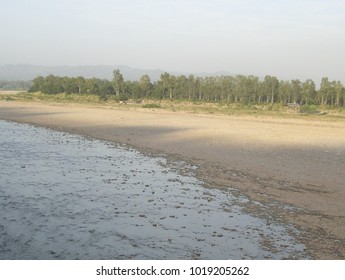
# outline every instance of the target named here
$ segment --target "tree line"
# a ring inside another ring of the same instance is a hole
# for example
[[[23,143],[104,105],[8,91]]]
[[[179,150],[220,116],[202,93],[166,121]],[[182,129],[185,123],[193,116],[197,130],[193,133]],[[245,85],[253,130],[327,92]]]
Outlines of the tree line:
[[[340,81],[330,81],[327,76],[322,78],[319,89],[317,91],[314,81],[310,79],[303,81],[296,79],[289,81],[278,80],[276,77],[267,75],[263,80],[251,75],[247,76],[241,75],[234,76],[200,77],[181,75],[175,76],[166,72],[161,75],[158,81],[152,82],[148,75],[144,75],[137,81],[133,81],[125,80],[119,69],[113,70],[113,78],[111,81],[94,78],[87,79],[82,77],[61,77],[50,75],[45,77],[41,76],[36,77],[32,82],[29,92],[40,92],[50,94],[64,93],[93,94],[100,96],[102,100],[106,100],[110,96],[114,96],[121,100],[132,99],[156,99],[160,100],[165,99],[199,101],[214,102],[245,103],[243,104],[253,103],[257,104],[266,103],[274,104],[275,103],[287,104],[292,103],[302,105],[320,105],[345,106],[345,89]]]

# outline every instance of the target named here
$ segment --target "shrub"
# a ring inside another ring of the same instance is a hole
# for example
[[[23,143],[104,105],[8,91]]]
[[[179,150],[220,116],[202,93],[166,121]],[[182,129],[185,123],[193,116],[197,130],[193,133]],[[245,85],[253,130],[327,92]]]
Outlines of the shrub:
[[[113,97],[112,99],[118,102],[122,101],[126,101],[128,100],[128,96],[124,94],[120,94],[118,95]]]
[[[161,108],[161,105],[160,104],[150,103],[148,104],[146,104],[141,107],[143,108]]]
[[[320,112],[317,107],[318,106],[312,105],[304,105],[300,107],[300,113],[312,114],[316,114],[320,113]]]

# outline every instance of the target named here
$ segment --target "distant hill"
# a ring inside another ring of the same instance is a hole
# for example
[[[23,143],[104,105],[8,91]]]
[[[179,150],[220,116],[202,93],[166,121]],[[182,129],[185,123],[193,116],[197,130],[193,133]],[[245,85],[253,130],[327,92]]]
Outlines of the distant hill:
[[[136,69],[125,66],[102,66],[104,65],[96,66],[47,66],[25,65],[0,65],[0,80],[6,80],[10,81],[21,80],[31,80],[38,76],[46,76],[50,74],[58,76],[66,76],[71,77],[82,76],[86,78],[90,78],[94,77],[102,79],[107,79],[111,81],[112,77],[113,69],[119,68],[125,79],[130,80],[138,80],[142,75],[147,74],[151,77],[152,80],[157,80],[164,71],[162,70],[146,70]]]
[[[33,79],[38,76],[46,76],[50,74],[58,76],[64,76],[73,77],[82,76],[86,78],[98,78],[112,80],[113,70],[115,69],[119,69],[123,75],[125,80],[139,80],[141,76],[145,74],[149,75],[152,81],[156,81],[160,79],[160,75],[167,70],[149,70],[132,68],[124,65],[114,66],[107,65],[91,66],[83,65],[85,66],[42,66],[21,64],[19,65],[0,65],[0,80],[11,81],[16,81],[21,80],[28,81]],[[226,75],[226,72],[219,72],[215,73],[192,73],[197,76],[209,76]],[[171,74],[176,75],[188,75],[191,73],[175,72],[166,71]]]

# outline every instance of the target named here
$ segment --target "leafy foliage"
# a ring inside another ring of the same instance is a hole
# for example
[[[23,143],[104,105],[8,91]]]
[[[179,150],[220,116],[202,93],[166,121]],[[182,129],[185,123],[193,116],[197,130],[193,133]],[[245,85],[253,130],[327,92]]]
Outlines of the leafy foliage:
[[[318,105],[345,106],[345,89],[340,81],[329,81],[327,77],[324,77],[321,82],[320,89],[316,90],[315,83],[309,79],[303,82],[299,80],[284,81],[280,80],[273,76],[266,76],[262,81],[258,77],[239,75],[235,76],[201,77],[196,77],[192,75],[186,76],[184,75],[176,76],[165,73],[161,75],[161,79],[153,83],[148,75],[143,75],[139,81],[125,81],[119,69],[113,71],[113,80],[111,81],[93,78],[88,80],[82,77],[71,78],[67,77],[59,77],[51,75],[44,77],[40,76],[35,78],[32,83],[31,92],[39,92],[51,94],[65,93],[69,94],[74,93],[83,95],[88,94],[98,95],[102,101],[109,99],[123,101],[128,99],[175,100],[187,100],[195,102],[216,102],[248,104],[265,104],[269,109],[272,104],[287,104],[291,103],[301,105]]]

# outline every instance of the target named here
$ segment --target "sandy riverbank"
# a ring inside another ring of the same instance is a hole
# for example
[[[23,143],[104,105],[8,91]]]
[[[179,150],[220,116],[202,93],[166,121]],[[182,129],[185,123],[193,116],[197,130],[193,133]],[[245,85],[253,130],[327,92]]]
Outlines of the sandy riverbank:
[[[210,185],[220,187],[230,187],[254,200],[266,204],[275,217],[287,222],[291,222],[302,230],[300,238],[307,246],[309,253],[315,258],[345,259],[345,177],[345,121],[312,121],[296,119],[280,119],[269,117],[242,117],[207,115],[144,109],[121,109],[99,108],[82,105],[67,105],[35,103],[0,102],[0,119],[29,123],[89,136],[100,139],[125,143],[152,153],[163,153],[194,162],[199,165],[199,177]],[[289,211],[275,205],[274,201],[299,208],[299,210]],[[255,204],[248,204],[248,211],[259,211]]]

